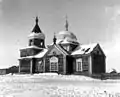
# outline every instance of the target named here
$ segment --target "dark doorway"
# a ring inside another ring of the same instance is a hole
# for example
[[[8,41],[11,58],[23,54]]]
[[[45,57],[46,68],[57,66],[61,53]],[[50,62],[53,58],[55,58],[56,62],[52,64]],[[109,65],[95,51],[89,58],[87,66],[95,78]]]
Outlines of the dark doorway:
[[[67,74],[72,74],[73,72],[73,57],[69,56],[65,57],[67,58],[67,68],[66,66],[67,70]]]
[[[32,60],[33,62],[32,73],[35,73],[35,65],[36,59],[34,57]]]
[[[97,74],[101,73],[105,73],[105,59],[103,55],[101,55],[93,54],[93,66],[92,70],[93,68],[93,73],[99,73]]]

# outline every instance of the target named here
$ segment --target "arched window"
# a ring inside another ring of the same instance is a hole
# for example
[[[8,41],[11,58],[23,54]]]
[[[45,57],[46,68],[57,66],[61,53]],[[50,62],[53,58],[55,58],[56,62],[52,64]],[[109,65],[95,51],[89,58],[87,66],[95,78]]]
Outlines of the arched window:
[[[80,59],[76,59],[76,71],[82,71],[83,70],[82,65],[82,58],[78,58]]]
[[[50,71],[58,71],[58,58],[56,57],[51,57],[50,60]]]

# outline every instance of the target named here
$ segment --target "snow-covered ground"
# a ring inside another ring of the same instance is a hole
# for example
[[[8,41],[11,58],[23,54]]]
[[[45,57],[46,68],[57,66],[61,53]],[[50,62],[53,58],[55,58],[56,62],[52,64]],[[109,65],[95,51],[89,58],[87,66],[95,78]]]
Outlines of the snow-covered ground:
[[[52,74],[46,73],[48,74],[39,74],[31,75],[27,74],[21,75],[10,75],[12,74],[5,75],[1,75],[0,78],[0,97],[120,97],[120,80],[106,80],[102,81],[97,79],[93,79],[88,77],[73,75],[62,75]]]

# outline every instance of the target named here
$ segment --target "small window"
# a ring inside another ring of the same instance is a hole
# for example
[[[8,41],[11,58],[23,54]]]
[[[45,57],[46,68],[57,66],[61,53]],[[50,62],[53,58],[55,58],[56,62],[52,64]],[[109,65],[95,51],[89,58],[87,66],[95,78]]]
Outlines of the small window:
[[[82,71],[83,70],[82,65],[82,59],[80,58],[76,60],[76,71]]]
[[[40,45],[43,46],[43,45],[42,41]]]
[[[56,57],[51,57],[50,60],[50,71],[58,71],[58,58]]]
[[[91,49],[89,47],[87,50],[84,51],[87,52]]]

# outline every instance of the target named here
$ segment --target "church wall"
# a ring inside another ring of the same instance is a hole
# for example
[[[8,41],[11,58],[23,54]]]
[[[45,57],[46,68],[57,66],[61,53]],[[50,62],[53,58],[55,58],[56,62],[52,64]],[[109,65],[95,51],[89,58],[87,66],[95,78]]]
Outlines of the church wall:
[[[20,51],[20,56],[23,57],[30,56],[38,54],[41,50],[32,48],[28,49],[24,49]]]
[[[64,70],[63,55],[56,55],[55,57],[59,58],[58,59],[58,72],[56,73],[60,73],[63,74]],[[50,72],[50,58],[54,56],[55,55],[51,56],[46,56],[45,59],[45,72]]]
[[[105,56],[101,55],[93,54],[92,57],[92,70],[93,74],[98,74],[107,72],[104,70],[106,69],[105,64]]]
[[[20,62],[20,72],[30,73],[30,60],[28,59],[23,59],[19,60]]]
[[[73,66],[73,73],[76,74],[83,74],[88,75],[89,73],[89,58],[88,60],[89,56],[87,55],[74,55],[76,56],[72,56],[74,57]],[[78,59],[81,58],[82,60],[82,71],[76,71],[76,60]]]
[[[45,47],[44,42],[44,40],[42,39],[38,39],[32,38],[34,39],[30,39],[29,42],[29,46],[36,45],[36,46],[44,48]]]

